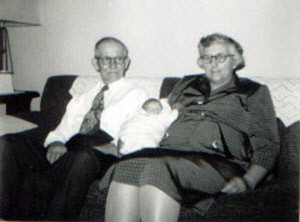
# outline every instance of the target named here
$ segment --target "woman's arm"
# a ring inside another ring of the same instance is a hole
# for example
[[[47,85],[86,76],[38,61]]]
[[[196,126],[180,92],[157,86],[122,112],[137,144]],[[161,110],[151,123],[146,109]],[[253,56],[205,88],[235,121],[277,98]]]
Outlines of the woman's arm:
[[[254,120],[252,126],[254,129],[256,127],[260,129],[260,133],[255,134],[250,136],[250,141],[253,152],[251,159],[251,165],[257,165],[269,171],[272,169],[276,159],[279,152],[279,136],[278,129],[275,112],[273,104],[270,93],[267,86],[261,86],[259,90],[248,98],[248,108],[253,120]]]
[[[247,171],[244,175],[243,177],[246,183],[253,189],[254,189],[259,182],[265,177],[268,172],[267,169],[264,168],[258,165],[252,165]]]
[[[233,193],[237,193],[246,191],[248,189],[255,189],[256,185],[265,177],[268,171],[264,168],[260,166],[256,165],[252,165],[244,175],[242,178],[236,177],[232,178],[229,182],[225,184],[224,189],[223,187],[222,192],[230,194]]]
[[[250,140],[253,150],[253,154],[251,160],[251,166],[244,175],[244,176],[240,178],[236,177],[232,179],[226,184],[222,190],[222,192],[229,193],[236,193],[245,191],[248,188],[254,189],[257,185],[267,174],[271,170],[273,166],[279,151],[279,139],[275,113],[271,97],[268,88],[265,86],[261,86],[253,95],[248,98],[248,105],[249,111],[253,117],[253,127],[259,127],[263,133],[259,135],[251,135]]]

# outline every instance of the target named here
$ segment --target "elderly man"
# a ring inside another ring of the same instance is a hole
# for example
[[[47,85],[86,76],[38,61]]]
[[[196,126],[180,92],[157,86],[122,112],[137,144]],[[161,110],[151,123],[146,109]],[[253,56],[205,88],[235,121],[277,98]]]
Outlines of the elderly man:
[[[25,182],[25,197],[37,196],[41,206],[46,206],[44,212],[39,212],[45,219],[58,220],[72,220],[77,219],[89,187],[93,180],[104,172],[117,159],[112,155],[105,154],[99,150],[108,150],[113,153],[116,149],[117,134],[123,122],[133,116],[147,98],[147,94],[129,83],[123,76],[130,64],[127,47],[120,41],[111,37],[107,37],[98,41],[95,46],[95,56],[92,61],[94,68],[99,71],[102,80],[94,87],[79,95],[72,98],[58,127],[47,135],[44,146],[40,148],[33,142],[15,135],[9,135],[1,138],[4,151],[2,157],[5,161],[3,178],[2,203],[8,207],[4,208],[2,217],[11,219],[15,213],[19,213],[13,204],[24,197],[24,192],[20,192],[19,188]],[[21,213],[29,219],[39,215],[35,215],[25,207],[31,203],[27,203],[22,205]],[[15,178],[8,180],[4,179],[5,175]]]

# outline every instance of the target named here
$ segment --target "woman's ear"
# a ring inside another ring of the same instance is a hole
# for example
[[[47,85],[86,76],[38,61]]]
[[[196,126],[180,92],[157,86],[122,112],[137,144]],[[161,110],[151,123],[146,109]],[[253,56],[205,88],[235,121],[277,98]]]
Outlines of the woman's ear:
[[[203,61],[200,57],[197,59],[197,63],[200,68],[203,68]]]
[[[233,69],[235,70],[239,68],[242,68],[244,63],[244,61],[242,57],[240,56],[235,56],[234,59]]]
[[[100,69],[97,59],[93,58],[92,58],[91,62],[93,67],[94,67],[94,68],[98,73],[100,70]]]

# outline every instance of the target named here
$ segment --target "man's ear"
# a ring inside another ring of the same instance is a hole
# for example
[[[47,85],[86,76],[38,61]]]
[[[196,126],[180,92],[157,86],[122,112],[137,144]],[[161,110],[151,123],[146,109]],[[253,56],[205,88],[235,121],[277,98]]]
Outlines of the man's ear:
[[[124,62],[125,66],[125,70],[129,70],[128,69],[130,65],[131,60],[127,57]]]
[[[197,63],[200,68],[203,68],[203,61],[200,57],[197,59]]]
[[[91,62],[93,67],[94,67],[94,68],[98,73],[100,70],[100,69],[97,59],[93,58],[92,58]]]

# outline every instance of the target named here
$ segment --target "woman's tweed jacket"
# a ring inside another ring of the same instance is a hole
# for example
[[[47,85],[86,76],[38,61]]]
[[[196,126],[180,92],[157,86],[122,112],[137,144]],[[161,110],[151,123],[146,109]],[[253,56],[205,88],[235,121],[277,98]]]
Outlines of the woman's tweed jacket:
[[[199,151],[211,153],[218,153],[227,157],[227,158],[240,163],[247,168],[251,164],[255,164],[263,167],[268,170],[272,168],[279,151],[279,138],[277,128],[276,118],[273,105],[269,91],[267,86],[254,82],[248,79],[239,78],[234,74],[233,80],[224,86],[212,92],[210,91],[209,80],[203,75],[199,75],[187,76],[177,83],[168,98],[171,105],[178,103],[184,106],[178,118],[170,127],[165,137],[161,143],[162,147],[171,147],[175,149]]]

